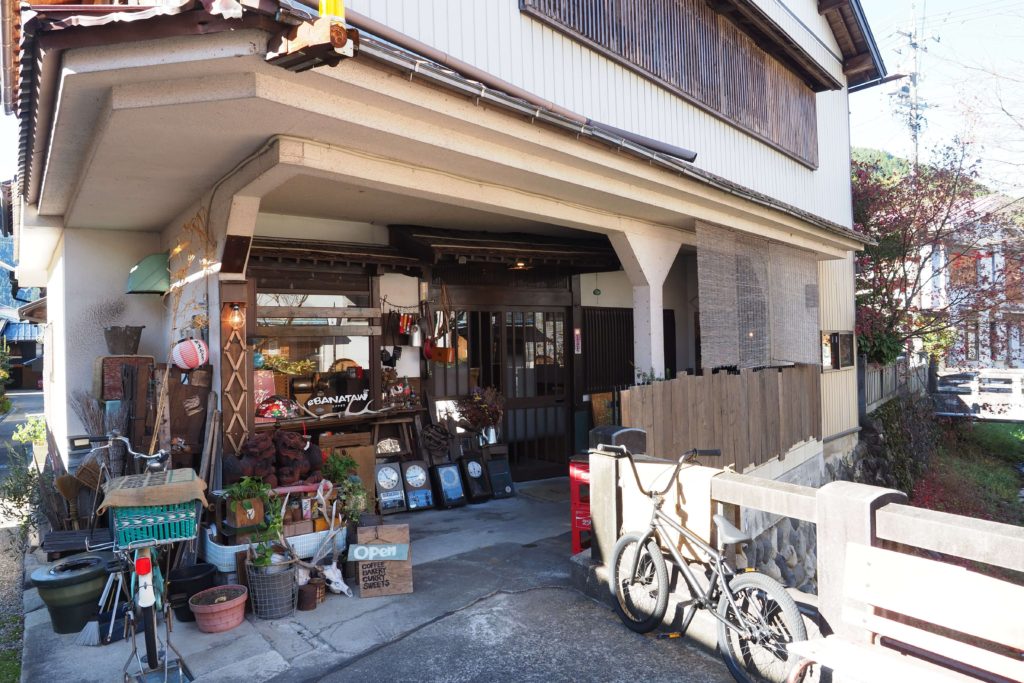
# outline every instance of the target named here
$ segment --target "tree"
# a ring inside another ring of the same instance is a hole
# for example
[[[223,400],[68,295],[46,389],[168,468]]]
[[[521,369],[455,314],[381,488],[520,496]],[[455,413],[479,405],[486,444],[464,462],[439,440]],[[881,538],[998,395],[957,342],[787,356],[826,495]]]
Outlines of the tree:
[[[971,157],[971,147],[960,140],[936,152],[932,163],[918,166],[895,164],[863,155],[851,166],[854,228],[874,243],[858,255],[856,280],[857,330],[859,346],[872,362],[891,363],[915,337],[931,342],[931,353],[940,355],[941,340],[953,337],[948,332],[999,307],[1005,298],[1003,268],[990,260],[992,246],[1012,232],[1013,223],[999,203],[977,201],[987,191],[977,182],[978,162]],[[939,286],[946,281],[954,286]]]

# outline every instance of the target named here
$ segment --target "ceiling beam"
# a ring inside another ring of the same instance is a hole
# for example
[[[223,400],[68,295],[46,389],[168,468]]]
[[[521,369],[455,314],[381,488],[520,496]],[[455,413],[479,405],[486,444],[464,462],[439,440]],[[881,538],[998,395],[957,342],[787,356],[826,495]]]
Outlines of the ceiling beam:
[[[870,54],[865,52],[850,57],[844,60],[843,67],[844,73],[848,76],[873,69],[875,66]]]

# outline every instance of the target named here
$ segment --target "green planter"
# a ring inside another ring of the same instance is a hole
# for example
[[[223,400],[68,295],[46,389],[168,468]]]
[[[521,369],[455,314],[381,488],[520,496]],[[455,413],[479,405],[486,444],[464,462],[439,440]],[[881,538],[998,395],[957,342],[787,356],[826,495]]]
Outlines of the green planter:
[[[30,578],[50,614],[53,630],[59,634],[78,633],[83,629],[90,618],[98,612],[98,601],[106,582],[109,571],[117,568],[117,560],[112,552],[87,552],[71,556],[48,564],[35,570]]]

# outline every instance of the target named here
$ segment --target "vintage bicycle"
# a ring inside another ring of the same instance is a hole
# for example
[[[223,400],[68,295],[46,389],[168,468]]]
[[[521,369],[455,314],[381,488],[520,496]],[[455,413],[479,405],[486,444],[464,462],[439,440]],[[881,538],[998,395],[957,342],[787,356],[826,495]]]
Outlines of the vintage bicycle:
[[[131,457],[144,464],[143,473],[114,478],[104,484],[105,500],[99,512],[109,509],[113,542],[92,549],[114,551],[120,561],[121,583],[128,586],[124,628],[124,636],[132,648],[122,671],[125,683],[160,681],[190,681],[193,677],[180,654],[171,642],[172,616],[161,565],[167,549],[174,544],[196,540],[200,510],[204,502],[203,487],[192,469],[167,470],[168,452],[161,450],[152,455],[133,451],[129,439],[115,433],[103,438],[107,443],[92,450],[110,449],[115,443],[122,443]],[[145,654],[140,656],[136,636],[140,627],[143,631]],[[158,635],[157,615],[160,611],[164,615],[164,639]]]
[[[753,570],[738,572],[725,560],[727,548],[750,542],[750,538],[721,515],[714,515],[720,549],[713,548],[695,533],[663,510],[666,495],[676,481],[682,466],[700,456],[718,456],[721,451],[695,449],[685,453],[676,461],[667,485],[660,491],[647,490],[642,486],[632,453],[624,446],[599,445],[596,450],[603,454],[628,460],[638,488],[652,503],[651,518],[646,530],[622,535],[615,544],[610,561],[610,584],[616,612],[627,627],[641,634],[652,631],[662,623],[669,602],[670,582],[664,549],[686,584],[690,597],[681,604],[686,610],[678,633],[668,634],[677,637],[686,633],[698,609],[707,610],[716,620],[719,651],[732,676],[741,683],[784,682],[797,658],[788,654],[786,643],[807,639],[806,629],[796,603],[783,586],[769,576]],[[667,542],[671,532],[680,535],[694,552],[706,579],[702,582],[674,544]],[[671,464],[673,460],[651,459]]]

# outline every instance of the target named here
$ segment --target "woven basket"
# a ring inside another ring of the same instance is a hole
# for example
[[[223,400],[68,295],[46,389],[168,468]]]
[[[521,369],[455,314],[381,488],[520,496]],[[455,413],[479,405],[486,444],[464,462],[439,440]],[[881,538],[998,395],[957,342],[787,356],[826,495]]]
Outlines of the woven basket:
[[[191,539],[196,537],[197,505],[196,501],[167,505],[128,507],[110,507],[115,540],[118,547],[127,547],[133,543],[153,541],[160,543],[167,543]]]

